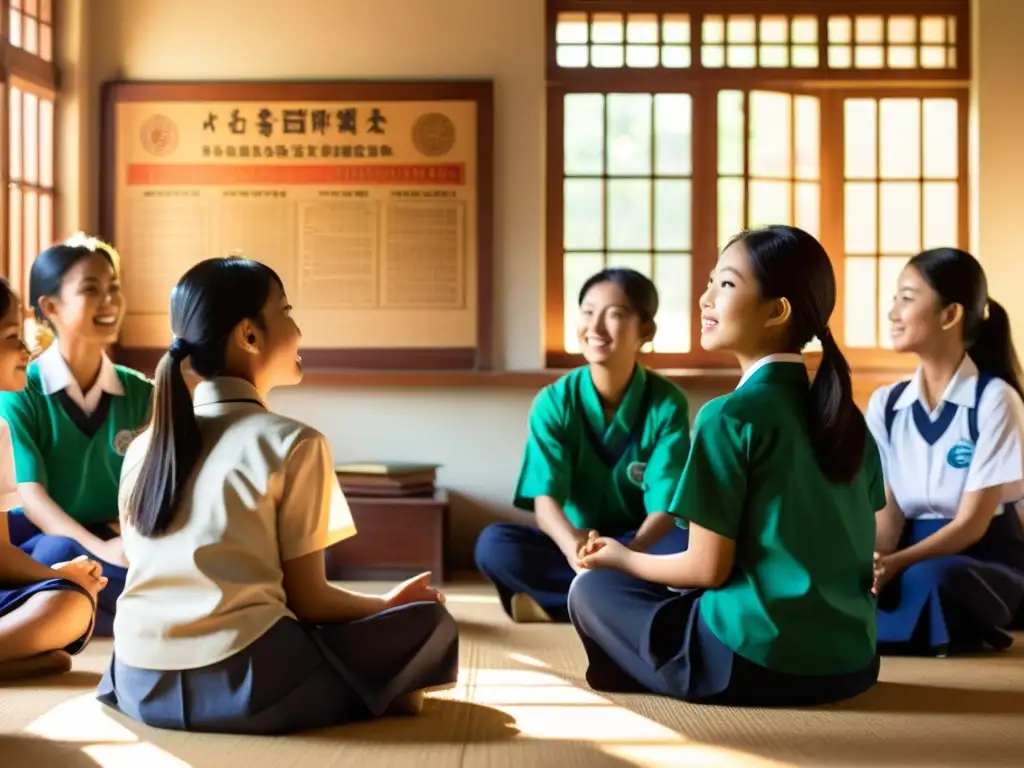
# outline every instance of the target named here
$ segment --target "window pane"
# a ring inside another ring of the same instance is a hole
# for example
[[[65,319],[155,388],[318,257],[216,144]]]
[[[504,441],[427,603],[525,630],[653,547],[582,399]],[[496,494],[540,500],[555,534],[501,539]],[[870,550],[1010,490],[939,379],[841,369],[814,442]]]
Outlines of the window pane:
[[[923,249],[942,247],[958,247],[958,231],[959,217],[958,184],[954,182],[933,182],[924,184],[924,206]]]
[[[9,90],[9,149],[10,153],[9,166],[11,179],[22,179],[22,93],[18,88],[12,87]]]
[[[599,180],[566,179],[564,183],[564,230],[563,237],[564,247],[568,250],[593,249],[598,250],[603,249],[603,182]]]
[[[891,68],[915,68],[917,65],[917,49],[913,46],[894,46],[889,46],[888,53],[888,66]]]
[[[881,224],[880,251],[891,254],[914,254],[920,251],[921,202],[920,187],[917,183],[899,182],[884,182],[879,185],[880,189],[880,205]]]
[[[39,250],[42,250],[50,246],[54,242],[53,221],[53,198],[51,194],[40,194],[39,201]]]
[[[844,318],[845,346],[856,348],[868,348],[875,347],[877,342],[876,323],[877,312],[876,259],[872,257],[846,257],[844,261]]]
[[[564,99],[564,171],[566,175],[587,174],[601,175],[603,169],[604,147],[604,97],[600,94],[567,94]]]
[[[691,182],[687,180],[656,180],[655,185],[655,250],[689,251],[691,247],[691,218],[692,214],[691,195]]]
[[[52,61],[53,56],[52,43],[52,28],[48,25],[41,25],[40,30],[40,49],[39,54],[45,61]]]
[[[626,40],[630,43],[657,43],[659,38],[658,31],[658,18],[656,14],[630,14],[627,19],[626,34]]]
[[[624,64],[624,48],[620,45],[594,45],[591,49],[591,63],[594,67],[607,68],[621,68]]]
[[[690,175],[692,168],[691,146],[692,124],[692,107],[691,96],[687,94],[659,94],[654,97],[655,101],[655,170],[656,174],[677,175]]]
[[[728,242],[731,237],[738,233],[744,228],[745,216],[744,183],[743,179],[720,179],[718,183],[718,247],[720,248]]]
[[[588,50],[586,46],[578,45],[558,45],[556,52],[556,62],[559,67],[568,68],[579,68],[586,67],[588,63]]]
[[[24,191],[24,236],[23,264],[30,264],[39,252],[39,246],[38,197],[36,192],[30,191]]]
[[[819,63],[818,52],[818,48],[814,46],[804,45],[794,45],[791,51],[791,65],[796,68],[817,68]]]
[[[629,45],[626,50],[626,66],[634,68],[650,68],[657,67],[659,62],[659,51],[657,46],[651,45]]]
[[[652,259],[649,252],[638,253],[634,252],[609,252],[605,261],[607,267],[621,267],[635,270],[652,279]]]
[[[12,284],[23,296],[27,296],[25,275],[22,266],[22,229],[23,215],[21,191],[17,185],[11,185],[9,189],[9,213],[8,218],[10,266]]]
[[[852,58],[851,47],[844,45],[831,45],[828,50],[828,64],[830,68],[837,69],[846,69],[852,67]]]
[[[796,210],[793,224],[818,238],[820,233],[820,187],[818,183],[804,183],[796,183],[795,198]]]
[[[917,19],[913,16],[891,16],[888,20],[888,42],[891,44],[912,44],[916,42],[917,32]]]
[[[881,16],[857,16],[855,19],[855,38],[857,43],[881,43],[883,38],[883,21]]]
[[[846,16],[830,16],[828,22],[828,41],[831,43],[852,43],[852,24],[850,18]]]
[[[556,43],[586,43],[588,39],[587,18],[585,13],[559,13],[556,25]]]
[[[53,133],[54,103],[48,99],[42,99],[39,106],[40,110],[39,143],[39,182],[41,186],[49,188],[54,187],[54,137]]]
[[[947,65],[946,48],[941,46],[923,46],[920,51],[920,59],[922,68],[936,69],[945,68]]]
[[[35,184],[38,180],[39,155],[38,138],[38,97],[31,93],[26,92],[24,96],[23,107],[24,144],[23,171],[25,181]]]
[[[651,173],[652,96],[648,94],[610,94],[607,98],[607,171],[609,175],[647,175]]]
[[[662,38],[663,43],[690,43],[690,25],[689,16],[685,15],[671,14],[665,14],[663,17]]]
[[[740,91],[721,91],[718,95],[718,172],[723,175],[742,175],[744,171],[744,128],[745,124],[743,100],[745,95]]]
[[[881,258],[879,262],[879,287],[878,306],[879,318],[878,322],[880,347],[889,349],[893,347],[890,331],[891,324],[888,317],[891,310],[899,276],[908,260],[905,256],[891,257],[887,256]]]
[[[22,17],[21,13],[12,7],[9,13],[10,44],[20,48],[22,44]]]
[[[706,68],[722,68],[725,63],[725,55],[724,48],[719,45],[715,45],[703,44],[701,50],[701,63]]]
[[[884,49],[880,46],[863,46],[856,46],[854,55],[856,68],[865,69],[875,69],[882,68],[884,64]]]
[[[925,43],[933,43],[944,44],[946,41],[946,26],[944,17],[938,16],[926,16],[921,19],[921,41]]]
[[[751,227],[758,227],[779,224],[788,224],[792,222],[790,207],[791,193],[791,182],[785,181],[762,181],[752,180],[749,185],[749,203],[750,209],[747,224]]]
[[[818,98],[814,97],[796,96],[795,101],[795,135],[796,153],[795,176],[799,179],[816,180],[820,178],[820,111]]]
[[[855,182],[845,184],[845,249],[847,254],[877,254],[877,209],[876,186],[872,183]]]
[[[52,18],[52,0],[41,0],[40,5],[40,17],[42,21],[49,23]]]
[[[702,39],[704,43],[723,43],[725,40],[725,30],[724,21],[721,16],[706,16],[703,21],[702,34]]]
[[[791,148],[791,96],[785,94],[753,91],[749,94],[750,114],[749,128],[750,138],[750,172],[752,176],[786,178],[790,176],[792,171]]]
[[[566,352],[577,354],[580,350],[577,335],[577,329],[579,321],[578,293],[588,278],[602,269],[604,265],[603,254],[573,253],[565,253],[563,261],[563,279],[564,283],[563,312],[563,345]]]
[[[651,182],[647,180],[610,180],[608,184],[608,250],[648,250],[651,246]]]
[[[690,351],[692,292],[692,278],[691,257],[687,254],[659,253],[654,256],[654,280],[658,286],[660,303],[657,319],[658,327],[654,342],[654,351],[684,353]]]
[[[787,47],[780,45],[762,45],[759,50],[760,66],[766,68],[783,68],[789,66],[789,59]]]
[[[793,19],[791,27],[791,39],[793,43],[814,44],[818,43],[818,19],[814,16],[798,16]]]
[[[844,105],[844,142],[845,174],[846,178],[874,178],[877,173],[876,119],[877,103],[872,99],[846,99]]]
[[[37,20],[26,16],[24,19],[24,48],[27,53],[38,54],[38,24]]]
[[[730,45],[734,43],[754,43],[756,35],[756,25],[754,16],[739,16],[735,15],[728,18],[726,35],[727,41]]]
[[[763,16],[760,20],[760,34],[759,38],[761,43],[773,43],[784,44],[788,42],[789,34],[787,18],[784,16]]]
[[[880,175],[888,179],[909,178],[918,178],[921,174],[920,163],[921,147],[920,142],[921,118],[919,99],[887,99],[880,100],[880,146],[879,150],[881,170]]]
[[[924,131],[924,176],[932,178],[954,178],[958,176],[958,102],[953,99],[925,99],[923,107]]]
[[[687,68],[691,66],[691,54],[688,46],[665,45],[662,49],[661,64],[667,68]]]
[[[727,49],[727,59],[729,68],[751,68],[756,67],[757,63],[756,48],[752,45],[730,45]]]
[[[591,41],[597,43],[620,43],[624,40],[622,15],[614,13],[598,13],[593,15],[593,21],[591,27]]]

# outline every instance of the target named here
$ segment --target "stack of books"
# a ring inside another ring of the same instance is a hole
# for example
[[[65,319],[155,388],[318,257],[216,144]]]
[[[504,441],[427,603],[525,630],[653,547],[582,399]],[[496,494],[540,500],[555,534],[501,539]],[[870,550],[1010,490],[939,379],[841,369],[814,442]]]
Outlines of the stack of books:
[[[359,497],[392,498],[434,496],[438,464],[431,464],[396,462],[370,462],[343,463],[335,468],[338,479],[346,496]]]

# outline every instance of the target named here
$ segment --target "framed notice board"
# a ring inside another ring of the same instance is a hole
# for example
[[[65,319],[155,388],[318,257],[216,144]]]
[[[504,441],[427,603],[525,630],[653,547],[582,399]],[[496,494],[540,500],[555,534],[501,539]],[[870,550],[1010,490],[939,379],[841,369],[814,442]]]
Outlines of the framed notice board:
[[[171,340],[167,303],[172,286],[190,266],[205,258],[241,255],[267,263],[281,276],[303,333],[303,362],[306,369],[483,370],[492,367],[493,213],[493,93],[490,81],[447,82],[197,83],[112,82],[104,86],[101,225],[104,238],[115,244],[121,256],[127,313],[117,354],[119,362],[150,370]]]

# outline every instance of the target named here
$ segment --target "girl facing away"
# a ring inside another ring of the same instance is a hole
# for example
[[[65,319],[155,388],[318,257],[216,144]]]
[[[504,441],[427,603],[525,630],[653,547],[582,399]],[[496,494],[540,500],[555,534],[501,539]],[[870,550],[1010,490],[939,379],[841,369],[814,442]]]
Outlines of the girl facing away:
[[[530,413],[528,438],[514,500],[516,507],[535,514],[537,526],[497,522],[484,530],[476,543],[477,566],[495,586],[506,612],[515,622],[568,621],[566,598],[574,577],[581,569],[576,555],[588,538],[598,532],[619,539],[634,551],[676,552],[686,548],[686,532],[676,527],[667,510],[689,449],[689,415],[687,398],[677,386],[639,364],[640,348],[654,337],[659,298],[652,280],[634,270],[612,267],[592,275],[580,289],[577,334],[587,365],[568,374],[538,394]]]
[[[898,351],[915,354],[920,362],[914,377],[874,392],[866,416],[882,455],[888,502],[877,518],[878,583],[879,599],[878,636],[881,652],[942,656],[958,652],[1008,648],[1024,602],[1024,536],[1018,511],[1024,492],[1024,403],[1021,398],[1021,374],[1004,308],[990,298],[984,270],[972,255],[950,247],[926,251],[912,258],[900,274],[890,315],[893,346]]]
[[[597,689],[647,691],[695,702],[758,706],[807,706],[844,699],[867,691],[877,680],[873,578],[874,513],[885,505],[883,479],[877,451],[854,401],[849,368],[828,327],[837,294],[831,263],[822,246],[808,233],[789,226],[774,226],[738,234],[723,250],[700,302],[703,349],[733,352],[743,372],[737,389],[706,404],[696,417],[689,456],[669,511],[689,525],[689,547],[684,553],[660,556],[633,552],[611,538],[599,538],[583,548],[579,558],[587,570],[576,578],[569,593],[569,614],[589,657],[588,682]],[[800,351],[816,336],[823,346],[820,366],[810,382]]]
[[[106,584],[100,564],[85,558],[46,567],[9,543],[6,512],[20,504],[15,475],[14,457],[8,425],[0,420],[0,680],[68,671],[71,666],[71,656],[84,648],[92,632],[97,597]],[[23,327],[22,305],[5,278],[0,277],[0,391],[20,391],[26,385],[29,354],[22,337]]]
[[[126,573],[122,540],[117,531],[117,494],[121,468],[127,446],[148,420],[153,385],[142,374],[112,362],[105,350],[116,342],[125,311],[124,298],[120,290],[119,259],[109,244],[80,235],[45,250],[34,260],[30,274],[30,300],[38,321],[53,330],[56,340],[28,367],[28,384],[17,391],[0,394],[0,415],[10,426],[22,507],[9,516],[11,542],[47,566],[81,557],[101,561],[109,586],[100,593],[95,635],[110,636],[113,617]]]
[[[182,277],[171,294],[170,319],[175,339],[157,368],[152,426],[131,445],[125,460],[119,500],[121,529],[130,569],[115,621],[114,655],[99,688],[99,700],[148,725],[179,730],[263,734],[291,732],[421,709],[424,690],[455,685],[458,667],[458,632],[441,594],[429,585],[429,572],[402,584],[380,597],[335,588],[326,581],[324,549],[356,533],[349,510],[340,489],[327,439],[313,428],[270,411],[265,398],[274,387],[294,385],[301,381],[300,334],[280,278],[269,267],[249,259],[202,260]],[[187,358],[200,380],[191,397],[180,367]]]

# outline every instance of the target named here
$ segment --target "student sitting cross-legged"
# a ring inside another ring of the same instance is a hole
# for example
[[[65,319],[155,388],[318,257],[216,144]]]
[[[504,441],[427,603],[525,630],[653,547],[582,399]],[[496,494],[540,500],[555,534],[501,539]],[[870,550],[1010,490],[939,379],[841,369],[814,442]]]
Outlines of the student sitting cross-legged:
[[[85,557],[47,567],[34,560],[9,542],[6,511],[21,504],[15,478],[14,456],[7,424],[0,419],[0,680],[67,671],[71,665],[71,656],[84,648],[92,633],[97,596],[106,585],[100,564]],[[29,354],[22,337],[23,320],[21,303],[6,280],[0,276],[0,391],[17,391],[26,385]]]
[[[244,259],[211,259],[192,267],[172,290],[170,312],[175,339],[157,368],[153,425],[132,444],[125,461],[120,494],[120,522],[129,569],[115,622],[114,654],[99,690],[99,700],[148,725],[178,730],[264,734],[289,732],[420,710],[424,690],[454,685],[458,669],[458,631],[441,594],[429,585],[429,573],[408,581],[382,596],[363,595],[332,586],[326,581],[324,548],[356,533],[339,485],[327,439],[311,427],[270,411],[265,398],[273,387],[297,384],[301,380],[300,334],[280,278],[264,264]],[[185,359],[202,379],[191,397],[180,367]]]
[[[587,365],[568,374],[539,393],[530,412],[528,440],[515,494],[515,507],[535,513],[537,526],[497,523],[483,530],[475,548],[478,568],[495,586],[505,611],[517,622],[567,621],[566,596],[579,567],[576,553],[593,533],[617,537],[635,551],[676,552],[686,548],[686,532],[675,527],[667,508],[684,464],[689,444],[688,402],[683,392],[670,381],[643,367],[638,360],[641,347],[654,337],[659,292],[647,277],[631,269],[609,268],[589,277],[579,293],[580,315],[577,332]]]
[[[883,479],[877,450],[853,398],[849,368],[827,325],[835,304],[835,279],[827,253],[812,236],[793,227],[777,226],[740,234],[722,252],[701,301],[703,348],[734,353],[744,374],[736,390],[706,404],[697,416],[689,456],[670,511],[689,524],[689,546],[685,553],[660,556],[633,552],[609,537],[590,542],[580,555],[586,571],[574,580],[568,599],[570,617],[588,655],[587,681],[598,690],[647,691],[695,702],[759,706],[820,704],[854,696],[875,685],[879,668],[875,645],[875,604],[872,596],[874,513],[885,505]],[[812,383],[799,352],[816,336],[822,344],[821,361]]]

